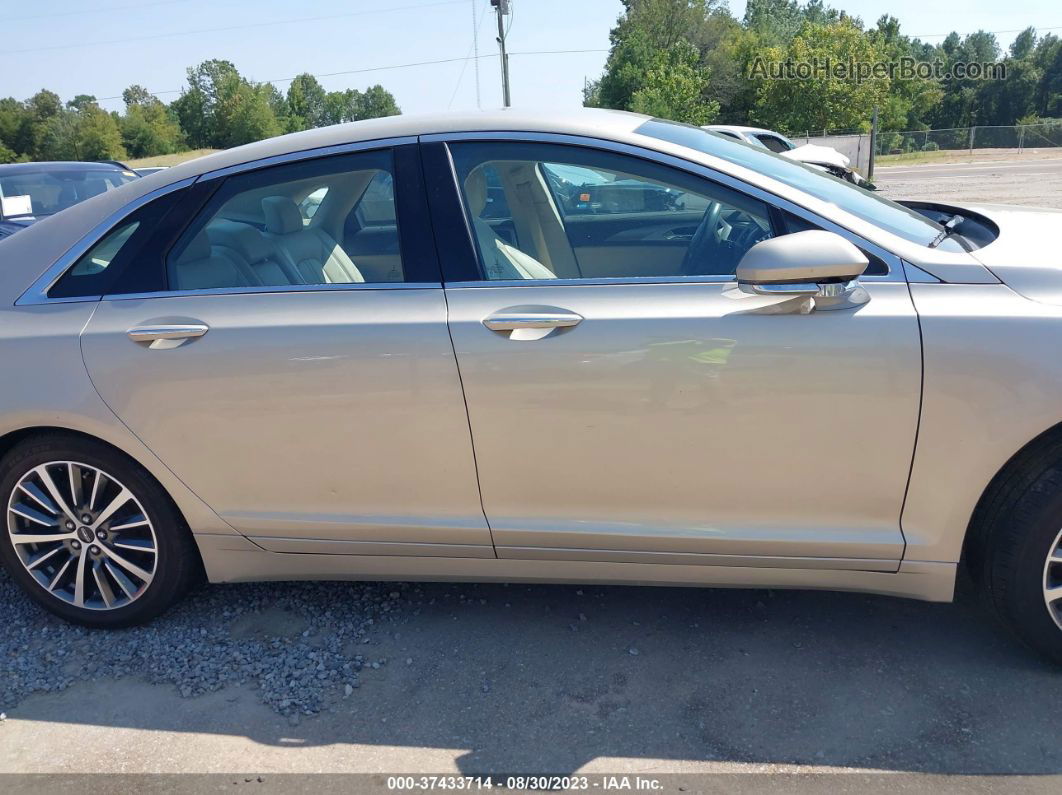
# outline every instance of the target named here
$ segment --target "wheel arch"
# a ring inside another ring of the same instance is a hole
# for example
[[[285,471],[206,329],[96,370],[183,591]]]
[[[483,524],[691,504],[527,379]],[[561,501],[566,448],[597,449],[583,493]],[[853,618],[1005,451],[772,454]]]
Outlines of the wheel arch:
[[[149,449],[145,447],[139,451],[133,451],[113,440],[88,431],[64,425],[52,424],[34,424],[8,430],[0,436],[0,462],[19,444],[26,440],[51,434],[78,438],[102,445],[124,457],[145,471],[159,486],[192,536],[202,532],[214,534],[240,535],[193,493],[158,459],[152,457]]]
[[[991,525],[986,519],[996,507],[999,500],[1007,500],[1019,493],[1034,481],[1039,472],[1035,465],[1048,457],[1056,450],[1062,456],[1062,421],[1039,433],[1016,451],[997,471],[985,487],[973,510],[964,536],[961,560],[969,572],[977,578],[984,560],[983,554]]]

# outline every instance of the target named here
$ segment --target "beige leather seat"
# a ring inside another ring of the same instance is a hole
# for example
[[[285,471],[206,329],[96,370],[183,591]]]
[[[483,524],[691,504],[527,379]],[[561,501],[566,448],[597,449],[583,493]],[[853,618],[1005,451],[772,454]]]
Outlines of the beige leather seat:
[[[272,242],[284,263],[292,269],[302,284],[359,283],[366,280],[338,243],[320,228],[306,226],[296,203],[290,197],[274,196],[261,199],[268,239]]]
[[[216,218],[208,224],[206,230],[207,235],[213,244],[236,254],[252,275],[257,284],[263,286],[278,286],[300,284],[299,277],[293,268],[285,262],[270,240],[266,238],[264,234],[248,224]]]
[[[178,258],[170,262],[168,267],[171,290],[186,290],[242,287],[255,286],[255,280],[252,274],[236,255],[219,246],[212,246],[210,240],[205,232],[200,232],[190,242]]]
[[[482,168],[475,168],[465,180],[465,193],[472,219],[473,228],[484,264],[486,278],[490,280],[554,279],[556,275],[547,267],[533,257],[510,245],[493,231],[488,222],[480,217],[487,203],[488,191],[485,175]]]

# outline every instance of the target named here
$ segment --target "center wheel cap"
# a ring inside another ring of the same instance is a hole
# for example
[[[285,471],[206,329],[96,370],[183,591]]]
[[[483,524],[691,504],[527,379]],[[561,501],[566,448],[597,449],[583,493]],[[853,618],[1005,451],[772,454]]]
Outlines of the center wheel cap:
[[[86,543],[91,543],[95,539],[93,531],[86,526],[78,527],[77,534],[80,540]]]

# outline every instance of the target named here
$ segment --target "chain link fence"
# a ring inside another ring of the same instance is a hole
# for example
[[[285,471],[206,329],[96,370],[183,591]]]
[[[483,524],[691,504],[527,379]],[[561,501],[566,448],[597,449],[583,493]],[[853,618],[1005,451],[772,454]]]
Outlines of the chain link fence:
[[[1062,146],[1062,118],[1030,124],[1005,126],[979,126],[943,129],[879,132],[873,150],[874,157],[941,151],[970,152],[989,149],[1020,153],[1025,151]],[[870,133],[840,133],[817,135],[807,133],[790,136],[797,145],[809,143],[831,147],[848,156],[854,169],[865,175],[869,172],[872,146]]]
[[[1035,124],[1017,124],[1005,127],[982,126],[970,127],[957,127],[947,130],[909,130],[905,132],[879,132],[875,152],[877,156],[888,155],[909,154],[914,152],[965,151],[971,152],[976,149],[1006,149],[1021,152],[1027,149],[1039,149],[1062,146],[1062,118]]]

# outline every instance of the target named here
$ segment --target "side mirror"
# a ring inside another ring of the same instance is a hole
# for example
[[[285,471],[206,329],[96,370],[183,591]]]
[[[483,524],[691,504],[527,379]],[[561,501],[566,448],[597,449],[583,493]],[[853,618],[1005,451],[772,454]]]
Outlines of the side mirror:
[[[810,296],[816,299],[816,309],[839,308],[868,300],[868,296],[855,282],[869,264],[867,257],[849,241],[834,233],[820,230],[809,230],[767,239],[752,246],[742,258],[736,270],[737,285],[743,292],[759,295],[786,296]]]

